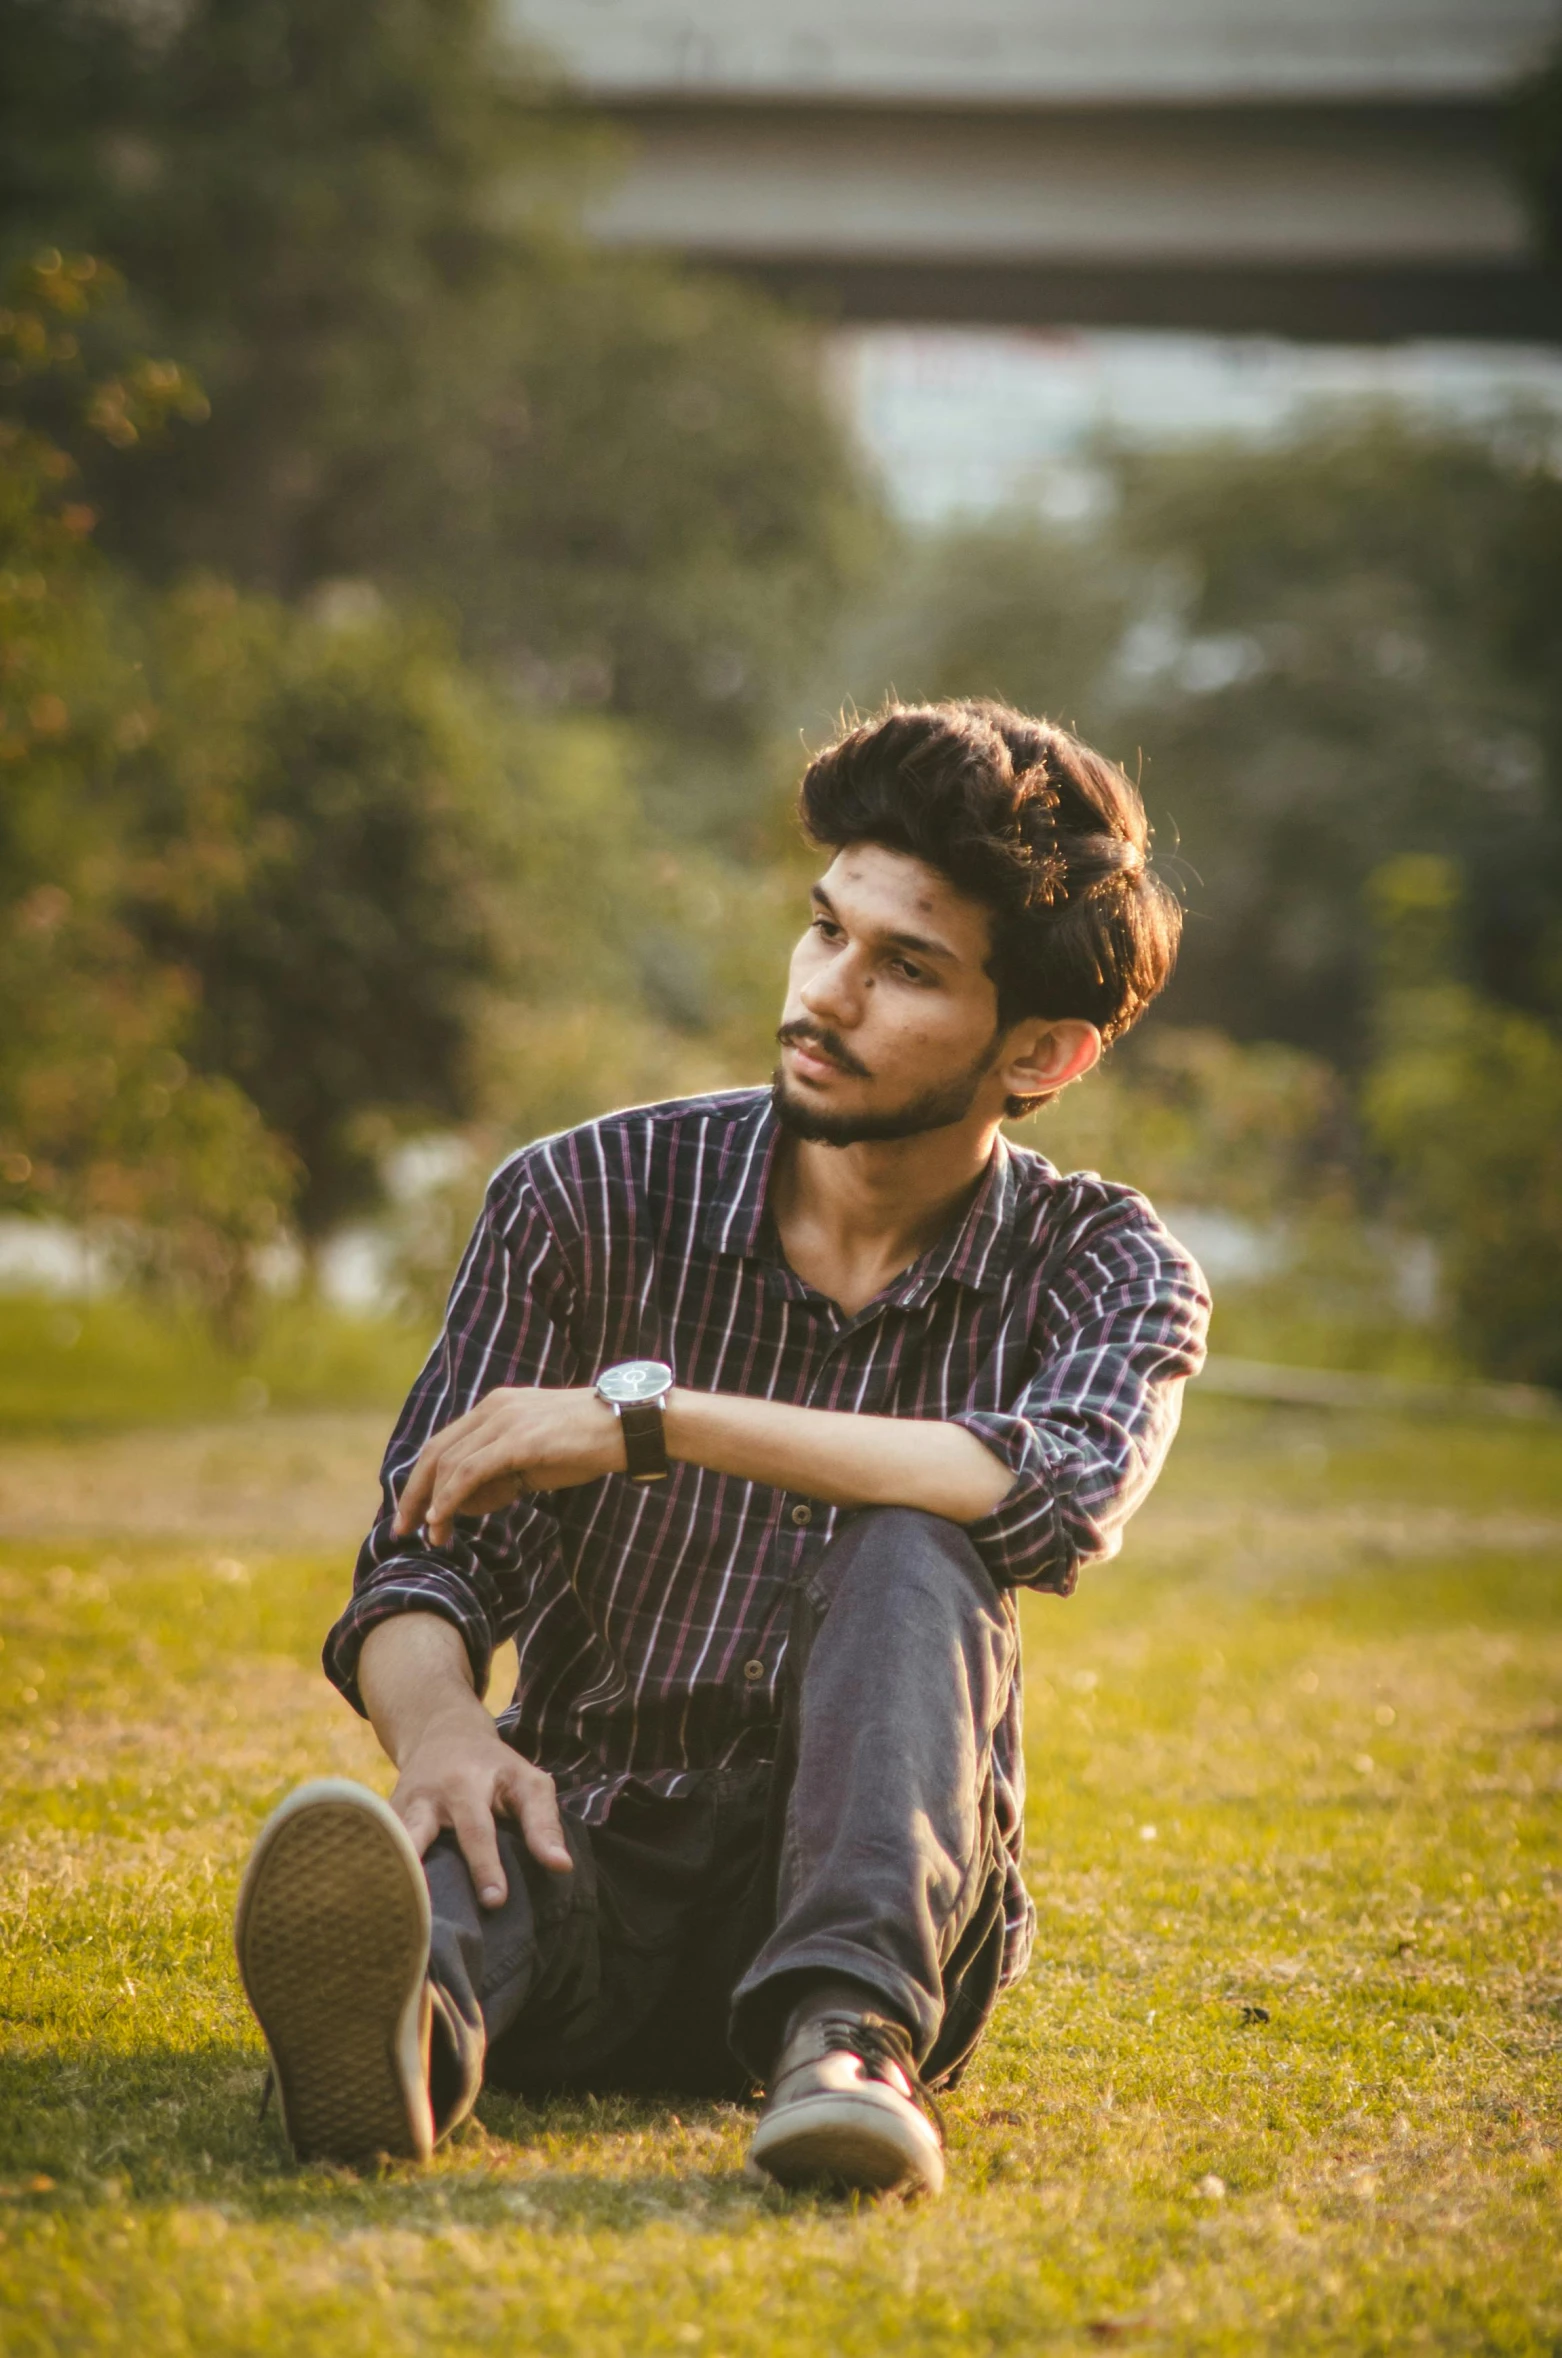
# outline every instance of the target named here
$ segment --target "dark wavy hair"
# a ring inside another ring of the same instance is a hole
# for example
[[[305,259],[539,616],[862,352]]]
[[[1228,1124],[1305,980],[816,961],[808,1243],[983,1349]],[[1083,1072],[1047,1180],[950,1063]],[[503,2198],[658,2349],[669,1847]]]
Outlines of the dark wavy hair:
[[[800,787],[800,816],[812,841],[831,850],[867,841],[919,858],[991,913],[993,977],[1001,1027],[1031,1015],[1089,1020],[1110,1044],[1130,1027],[1173,973],[1181,926],[1181,903],[1150,864],[1150,831],[1138,791],[1122,770],[1062,727],[988,700],[969,700],[918,706],[890,704],[812,758]]]

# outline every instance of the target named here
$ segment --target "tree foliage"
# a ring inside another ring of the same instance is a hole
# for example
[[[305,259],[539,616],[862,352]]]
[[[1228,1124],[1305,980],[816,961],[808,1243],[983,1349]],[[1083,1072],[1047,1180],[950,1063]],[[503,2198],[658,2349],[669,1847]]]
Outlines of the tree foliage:
[[[1417,849],[1454,859],[1465,878],[1472,970],[1484,991],[1553,1022],[1562,1017],[1562,488],[1542,426],[1517,419],[1498,440],[1436,432],[1399,417],[1353,413],[1321,419],[1287,443],[1103,455],[1104,504],[1087,526],[1068,531],[1025,521],[960,529],[921,554],[912,587],[858,663],[866,698],[891,679],[905,693],[995,692],[1078,721],[1141,774],[1163,860],[1175,854],[1190,916],[1172,1001],[1177,1020],[1302,1046],[1358,1069],[1366,1052],[1375,978],[1363,898],[1368,878],[1395,853]]]
[[[297,1218],[311,1240],[376,1199],[376,1151],[388,1124],[459,1119],[472,1110],[469,1040],[474,992],[498,975],[501,900],[492,876],[497,807],[510,788],[502,729],[433,635],[374,613],[332,624],[199,579],[154,608],[146,634],[146,663],[159,717],[131,781],[138,822],[131,906],[138,932],[193,984],[190,1053],[201,1068],[237,1083],[298,1162]]]
[[[1506,1377],[1562,1387],[1562,1039],[1548,1026],[1471,988],[1461,976],[1457,922],[1461,889],[1457,869],[1436,857],[1405,855],[1384,867],[1372,885],[1383,983],[1377,1030],[1378,1052],[1363,1099],[1371,1135],[1388,1162],[1403,1214],[1439,1242],[1447,1309],[1457,1338],[1472,1361]]]
[[[377,1201],[385,1150],[401,1134],[480,1115],[545,1128],[563,1087],[568,1119],[619,1086],[632,1097],[667,1059],[666,1031],[713,1028],[698,940],[723,931],[724,899],[662,856],[662,915],[683,901],[690,947],[682,1001],[647,989],[661,962],[645,895],[648,846],[622,727],[529,716],[458,661],[435,626],[401,618],[362,588],[295,610],[204,575],[154,596],[101,558],[74,460],[16,414],[0,418],[0,620],[4,625],[4,704],[0,708],[0,1171],[7,1206],[83,1221],[147,1276],[194,1295],[236,1332],[260,1245],[291,1215],[310,1241]],[[203,398],[181,368],[144,359],[103,381],[83,366],[81,324],[123,300],[112,272],[52,253],[25,270],[0,325],[0,395],[52,377],[56,401],[127,447],[204,413]],[[581,1053],[569,1075],[548,1076],[566,1039]]]
[[[551,103],[545,74],[502,45],[491,0],[198,0],[175,10],[126,11],[113,0],[0,0],[0,148],[9,158],[6,216],[20,238],[71,239],[112,257],[134,286],[147,340],[184,354],[212,397],[210,428],[133,469],[92,451],[110,549],[158,579],[198,566],[293,601],[324,580],[365,577],[396,598],[440,602],[457,620],[465,646],[535,697],[639,715],[729,750],[746,747],[823,637],[873,535],[872,514],[818,382],[809,337],[758,296],[651,261],[594,254],[570,228],[575,201],[612,160],[596,135]]]
[[[1183,1031],[1150,1030],[1037,1126],[1047,1150],[1138,1177],[1167,1194],[1287,1231],[1298,1248],[1292,1278],[1317,1300],[1343,1277],[1366,1300],[1392,1290],[1392,1226],[1431,1238],[1439,1255],[1445,1331],[1467,1363],[1535,1381],[1562,1382],[1562,818],[1562,484],[1551,423],[1517,414],[1480,436],[1359,409],[1317,415],[1286,441],[1095,453],[1091,512],[1069,528],[1026,515],[966,524],[921,542],[859,641],[854,660],[859,696],[993,693],[1079,724],[1141,776],[1163,859],[1180,881],[1189,916],[1167,1014]],[[1435,877],[1437,947],[1409,979],[1416,877]]]
[[[873,517],[802,330],[757,296],[650,261],[594,254],[572,226],[580,195],[611,162],[605,144],[500,37],[491,0],[204,0],[162,11],[99,0],[0,0],[0,193],[11,252],[75,241],[114,258],[55,273],[75,307],[40,367],[11,358],[4,497],[42,517],[23,476],[36,450],[70,487],[48,512],[81,561],[48,573],[60,645],[46,686],[37,630],[18,650],[39,719],[10,806],[14,973],[53,1011],[12,1065],[53,1076],[43,1097],[11,1088],[13,1201],[95,1215],[113,1197],[128,1237],[168,1203],[170,1161],[120,1117],[165,1095],[218,1202],[212,1107],[228,1105],[236,1188],[247,1168],[312,1239],[375,1203],[387,1145],[410,1129],[471,1119],[508,1086],[515,1121],[594,1107],[601,1086],[635,1095],[724,1019],[711,1011],[710,925],[650,913],[638,781],[673,778],[704,815],[752,799],[755,745],[872,541]],[[66,1085],[69,1033],[108,1090]],[[631,730],[541,718],[552,706],[621,716]],[[598,1077],[557,1069],[566,1033]],[[180,409],[198,434],[150,430]]]
[[[1155,566],[1184,567],[1183,647],[1158,676],[1152,792],[1176,821],[1200,877],[1187,1000],[1243,1029],[1322,1047],[1347,1065],[1359,1064],[1373,988],[1370,936],[1361,916],[1366,881],[1383,861],[1408,850],[1452,858],[1466,878],[1471,957],[1481,986],[1514,1006],[1562,1017],[1562,482],[1550,463],[1549,432],[1515,422],[1504,444],[1437,434],[1386,418],[1320,427],[1290,447],[1147,461],[1125,472],[1123,515],[1134,553]]]
[[[293,1167],[241,1091],[221,1075],[196,1075],[185,1055],[195,1002],[186,974],[151,954],[127,914],[124,770],[151,731],[144,684],[118,615],[113,583],[90,545],[94,519],[68,452],[16,416],[13,396],[30,381],[52,378],[91,432],[129,447],[202,410],[200,393],[177,365],[141,359],[103,380],[82,368],[82,325],[122,298],[112,275],[88,259],[48,253],[17,275],[0,318],[0,392],[12,397],[0,420],[0,1012],[0,1202],[88,1222],[165,1282],[193,1289],[230,1324],[241,1312],[253,1247],[273,1234],[291,1195]]]

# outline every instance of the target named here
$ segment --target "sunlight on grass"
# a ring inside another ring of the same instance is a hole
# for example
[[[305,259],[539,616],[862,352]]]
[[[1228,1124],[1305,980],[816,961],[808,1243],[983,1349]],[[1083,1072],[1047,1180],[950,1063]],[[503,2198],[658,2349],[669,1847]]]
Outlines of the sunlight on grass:
[[[253,1348],[239,1358],[222,1351],[196,1319],[158,1311],[126,1294],[76,1301],[0,1292],[0,1435],[106,1431],[188,1419],[262,1414],[267,1407],[286,1409],[398,1405],[431,1340],[419,1325],[351,1315],[316,1301],[263,1302]]]
[[[951,2103],[950,2194],[923,2211],[758,2194],[739,2178],[748,2119],[728,2106],[483,2100],[479,2118],[426,2173],[294,2171],[259,2104],[261,2055],[230,1965],[229,1914],[247,1842],[267,1807],[302,1774],[336,1770],[386,1781],[370,1740],[320,1680],[317,1647],[346,1575],[342,1557],[187,1545],[0,1542],[0,1716],[6,1832],[0,1947],[0,2307],[8,2352],[569,2353],[1013,2353],[1121,2342],[1171,2350],[1552,2351],[1562,2330],[1557,2079],[1562,1963],[1556,1942],[1562,1443],[1549,1432],[1368,1430],[1195,1399],[1173,1474],[1120,1565],[1090,1575],[1078,1599],[1026,1604],[1032,1779],[1029,1870],[1041,1917],[1036,1963]]]

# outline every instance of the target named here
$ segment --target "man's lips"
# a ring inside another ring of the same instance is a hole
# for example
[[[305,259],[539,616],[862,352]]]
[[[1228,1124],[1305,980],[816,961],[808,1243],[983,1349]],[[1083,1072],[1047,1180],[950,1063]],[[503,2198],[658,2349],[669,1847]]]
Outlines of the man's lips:
[[[831,1076],[867,1079],[869,1074],[844,1043],[828,1031],[816,1032],[813,1026],[802,1021],[781,1026],[776,1035],[783,1050],[796,1060],[800,1077],[824,1079]]]
[[[803,1077],[844,1077],[844,1067],[812,1042],[798,1040],[786,1044],[786,1051],[793,1059]]]

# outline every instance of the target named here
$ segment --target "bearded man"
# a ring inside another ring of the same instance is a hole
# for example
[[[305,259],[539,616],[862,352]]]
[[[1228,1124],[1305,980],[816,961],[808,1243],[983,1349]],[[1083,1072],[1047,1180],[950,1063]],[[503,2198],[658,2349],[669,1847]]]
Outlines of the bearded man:
[[[1141,1196],[1090,1173],[1065,1176],[1000,1130],[1086,1075],[1169,979],[1181,910],[1151,866],[1141,799],[1123,773],[1061,728],[988,703],[888,708],[817,755],[801,783],[802,823],[827,858],[791,968],[771,1085],[621,1111],[523,1150],[499,1170],[453,1289],[445,1325],[388,1445],[382,1504],[325,1663],[398,1769],[391,1802],[342,1779],[306,1784],[262,1829],[241,1891],[237,1949],[295,2151],[303,2158],[425,2157],[490,2085],[531,2094],[582,2088],[764,2096],[749,2167],[781,2183],[937,2192],[944,2170],[933,2089],[953,2083],[1028,1955],[1035,1916],[1020,1873],[1023,1791],[1017,1591],[1071,1592],[1081,1565],[1110,1556],[1163,1461],[1208,1322],[1202,1277]],[[483,1703],[494,1648],[509,1639],[520,1657],[515,1696],[494,1720]]]

